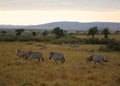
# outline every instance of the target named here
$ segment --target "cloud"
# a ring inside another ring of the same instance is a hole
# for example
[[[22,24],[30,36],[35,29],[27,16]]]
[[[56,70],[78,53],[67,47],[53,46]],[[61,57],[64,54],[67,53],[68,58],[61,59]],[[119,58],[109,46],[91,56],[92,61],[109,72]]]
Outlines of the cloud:
[[[0,10],[65,10],[63,9],[70,10],[94,10],[92,11],[97,10],[120,10],[120,0],[0,0]]]

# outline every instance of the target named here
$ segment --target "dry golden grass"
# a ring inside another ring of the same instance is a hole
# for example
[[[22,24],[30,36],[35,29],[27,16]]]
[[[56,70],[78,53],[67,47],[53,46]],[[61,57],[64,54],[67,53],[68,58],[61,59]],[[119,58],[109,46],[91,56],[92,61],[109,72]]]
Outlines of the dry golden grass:
[[[109,52],[111,53],[105,52],[100,52],[99,53],[98,48],[103,45],[80,45],[80,47],[79,49],[75,49],[71,48],[67,45],[57,45],[40,43],[28,44],[25,42],[0,42],[0,86],[119,86],[120,84],[120,52]],[[43,58],[44,56],[45,60],[44,62],[39,62],[36,60],[27,60],[19,59],[16,55],[16,49],[22,49],[28,51],[39,51],[43,53]],[[101,54],[106,57],[111,57],[111,62],[106,63],[105,66],[98,64],[94,65],[94,63],[86,64],[86,59],[89,55],[93,55],[91,54]],[[53,60],[49,60],[48,57],[48,53],[51,51],[60,52],[64,54],[66,60],[64,64],[62,64],[59,62],[56,64]],[[81,52],[81,49],[89,49],[87,48],[91,48],[95,50],[95,52]],[[35,45],[44,45],[48,48],[46,49],[40,50],[38,46]]]

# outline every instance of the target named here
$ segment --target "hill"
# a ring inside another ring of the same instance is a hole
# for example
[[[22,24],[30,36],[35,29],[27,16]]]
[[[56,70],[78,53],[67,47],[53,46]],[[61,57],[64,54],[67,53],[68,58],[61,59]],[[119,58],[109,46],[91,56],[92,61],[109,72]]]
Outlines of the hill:
[[[26,29],[52,29],[56,27],[60,27],[65,30],[87,30],[92,27],[97,26],[99,30],[100,29],[103,29],[105,27],[109,27],[109,29],[113,31],[116,30],[120,30],[120,23],[110,22],[91,22],[87,23],[73,22],[51,22],[53,23],[49,23],[37,25],[27,25],[29,26],[21,25],[0,25],[0,29],[17,29],[21,28]]]

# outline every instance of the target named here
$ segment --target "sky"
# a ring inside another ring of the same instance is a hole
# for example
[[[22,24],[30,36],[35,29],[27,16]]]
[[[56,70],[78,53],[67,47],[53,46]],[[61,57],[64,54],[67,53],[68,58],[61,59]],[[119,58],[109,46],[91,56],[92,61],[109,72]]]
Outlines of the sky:
[[[120,22],[120,0],[0,0],[0,25],[2,24],[6,25],[10,24],[17,25],[34,25],[47,23],[52,22],[65,21],[90,22]]]

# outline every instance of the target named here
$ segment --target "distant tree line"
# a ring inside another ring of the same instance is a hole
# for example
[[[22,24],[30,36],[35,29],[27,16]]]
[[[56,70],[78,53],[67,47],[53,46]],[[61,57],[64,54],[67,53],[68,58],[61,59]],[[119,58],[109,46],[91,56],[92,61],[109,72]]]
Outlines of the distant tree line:
[[[42,36],[46,36],[50,33],[54,34],[56,37],[56,38],[60,38],[66,36],[64,35],[68,34],[66,30],[65,32],[62,28],[58,27],[56,27],[52,29],[51,32],[46,30],[45,30],[42,32],[41,33]],[[84,32],[84,36],[86,34],[88,36],[90,36],[91,35],[93,39],[95,36],[95,35],[100,34],[100,31],[99,31],[97,26],[93,27],[89,28],[89,30],[87,32],[81,31]],[[110,31],[108,27],[107,28],[103,28],[103,31],[102,29],[101,34],[105,35],[104,36],[104,38],[108,38],[110,36],[108,36],[110,33]],[[16,36],[20,36],[25,30],[26,29],[16,29],[15,32]],[[0,35],[4,35],[3,36],[8,34],[8,32],[4,30],[3,29],[0,33]],[[35,30],[31,31],[31,35],[33,36],[37,36],[38,35],[37,31],[33,31]],[[120,31],[118,30],[113,33],[115,34],[120,34]],[[79,35],[80,31],[78,29],[76,32],[76,35]],[[71,34],[72,36],[72,33],[68,33]]]
[[[37,36],[37,31],[35,32],[36,31],[31,31],[31,35],[33,36],[25,35],[27,36],[19,36],[26,30],[22,29],[17,29],[15,30],[16,36],[12,35],[13,36],[5,36],[7,33],[7,31],[2,30],[0,33],[2,33],[0,34],[4,36],[0,36],[0,41],[10,42],[15,41],[26,42],[35,40],[34,41],[44,42],[48,42],[56,44],[69,43],[74,44],[72,43],[82,44],[80,43],[89,44],[106,44],[107,46],[103,48],[99,49],[103,51],[106,50],[115,50],[120,51],[120,43],[118,41],[111,39],[110,39],[108,35],[110,34],[109,28],[104,28],[101,32],[102,35],[103,33],[104,37],[105,38],[99,39],[100,38],[95,38],[95,35],[98,34],[99,34],[98,27],[95,27],[89,28],[88,32],[85,34],[89,36],[90,35],[93,37],[91,38],[79,38],[73,35],[66,35],[67,33],[67,31],[65,31],[61,28],[60,27],[56,27],[52,29],[51,32],[46,30],[41,33],[43,35],[39,37]],[[48,36],[49,33],[54,34],[53,36]],[[119,32],[120,31],[116,31],[115,34],[118,34]],[[76,34],[79,35],[79,31],[77,31]]]

